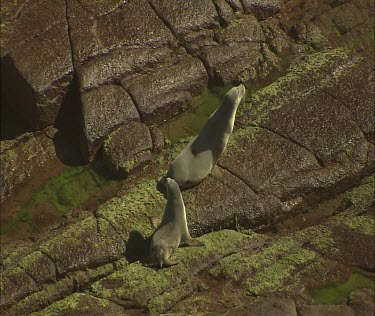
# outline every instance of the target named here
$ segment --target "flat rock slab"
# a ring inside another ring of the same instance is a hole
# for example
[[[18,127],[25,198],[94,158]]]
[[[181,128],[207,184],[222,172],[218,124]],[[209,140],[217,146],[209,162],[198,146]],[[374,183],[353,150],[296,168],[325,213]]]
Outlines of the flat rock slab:
[[[83,221],[73,225],[63,233],[40,246],[40,251],[52,259],[56,266],[57,275],[63,275],[70,271],[78,270],[87,267],[91,267],[113,261],[123,255],[125,251],[125,245],[123,241],[108,223],[104,221],[97,222],[95,218],[89,217]]]
[[[179,261],[178,265],[164,269],[152,269],[137,262],[129,263],[122,257],[125,251],[123,241],[127,241],[127,252],[136,250],[139,259],[146,260],[148,256],[148,244],[146,240],[153,233],[148,221],[148,216],[159,215],[166,202],[161,194],[155,194],[155,181],[139,185],[103,206],[97,212],[97,218],[90,217],[72,225],[50,240],[42,243],[36,251],[26,252],[17,259],[17,266],[10,266],[2,272],[2,308],[6,310],[4,316],[40,310],[56,300],[60,302],[46,308],[67,308],[71,299],[75,301],[78,296],[68,297],[77,289],[89,287],[89,294],[104,300],[103,308],[108,299],[116,304],[108,307],[118,309],[118,305],[128,308],[146,309],[149,315],[158,315],[170,310],[176,312],[186,311],[189,305],[190,314],[200,312],[202,308],[215,308],[209,296],[212,291],[219,291],[223,297],[242,297],[244,304],[255,304],[253,295],[269,296],[280,295],[294,299],[304,293],[305,288],[320,288],[332,283],[340,282],[348,277],[353,266],[361,267],[369,271],[374,269],[374,258],[368,255],[374,252],[374,218],[370,215],[363,215],[373,202],[373,195],[367,193],[369,182],[348,192],[343,200],[349,209],[330,218],[322,224],[274,238],[247,230],[238,231],[224,230],[207,234],[199,238],[205,245],[201,247],[181,247],[172,256]],[[267,309],[293,310],[293,303],[277,301],[272,306],[258,302],[260,306],[268,306]],[[365,308],[370,308],[364,296],[353,301]],[[229,301],[222,300],[220,304],[222,312],[230,309]],[[188,304],[189,300],[195,300],[204,295],[204,304]],[[54,268],[60,281],[55,282]],[[353,208],[352,205],[361,205],[365,208]],[[16,257],[9,253],[8,258]],[[93,300],[92,305],[100,301]],[[22,280],[18,286],[17,279]],[[347,310],[355,309],[354,305]]]
[[[124,315],[125,311],[122,307],[104,299],[100,299],[87,294],[81,293],[75,293],[62,300],[52,304],[44,310],[40,312],[33,313],[34,316],[41,315],[62,315],[62,314],[74,316],[86,315],[90,314],[98,316],[113,315]]]
[[[91,292],[98,297],[105,297],[122,305],[130,307],[141,307],[146,306],[154,314],[163,312],[169,307],[168,304],[175,302],[180,298],[187,295],[196,289],[197,285],[193,278],[202,270],[206,268],[221,257],[225,256],[239,248],[248,248],[259,247],[265,241],[262,237],[257,235],[249,236],[232,231],[225,231],[212,233],[200,239],[206,245],[202,247],[187,247],[179,249],[176,254],[176,258],[181,262],[178,265],[167,269],[156,270],[136,263],[131,264],[121,271],[118,271],[106,278],[93,284],[91,288]],[[184,286],[186,283],[191,285],[183,291],[177,292],[179,286]]]
[[[91,1],[84,1],[68,0],[68,17],[71,30],[71,35],[73,46],[74,59],[78,68],[85,61],[96,56],[104,55],[116,49],[125,48],[150,47],[160,47],[174,43],[175,39],[170,31],[158,17],[152,9],[146,0],[139,2],[122,2],[121,5],[113,5],[113,9],[106,13],[102,12],[102,6],[108,6],[108,4],[100,4],[93,10]]]
[[[36,135],[31,133],[27,133],[13,140],[5,141],[1,141],[0,160],[1,175],[2,175],[0,190],[0,201],[4,202],[6,198],[10,196],[24,181],[35,175],[39,168],[48,164],[54,157],[55,153],[55,149],[53,141],[45,135],[40,133]]]

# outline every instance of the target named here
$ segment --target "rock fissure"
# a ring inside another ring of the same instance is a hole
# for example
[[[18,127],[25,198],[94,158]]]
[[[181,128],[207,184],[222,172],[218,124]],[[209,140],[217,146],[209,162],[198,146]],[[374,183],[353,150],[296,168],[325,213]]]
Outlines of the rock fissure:
[[[137,110],[140,120],[141,123],[144,123],[144,120],[143,115],[139,108],[139,106],[135,97],[131,92],[126,89],[123,85],[119,84],[119,85],[129,96],[134,105],[136,110]]]
[[[24,2],[21,7],[15,15],[15,16],[10,19],[10,20],[14,20],[18,19],[25,9],[25,8],[28,4],[32,2],[32,0],[28,0]]]
[[[232,175],[239,179],[242,182],[250,189],[256,194],[259,194],[259,191],[256,189],[242,177],[240,175],[233,171],[229,168],[219,163],[217,163],[217,167],[218,166],[223,169],[230,173]]]
[[[289,137],[269,127],[267,127],[261,124],[257,125],[253,124],[249,124],[248,126],[261,128],[266,130],[290,142],[304,149],[313,155],[317,162],[321,168],[325,168],[326,167],[324,161],[316,155],[316,153],[311,149],[301,143],[295,139]]]
[[[56,263],[50,255],[42,250],[43,249],[39,249],[39,251],[49,259],[52,263],[55,269],[56,282],[57,281],[59,281],[60,277]]]
[[[100,234],[102,233],[100,227],[100,225],[98,219],[104,220],[107,224],[111,227],[118,237],[126,243],[126,240],[123,239],[121,235],[122,234],[119,234],[114,225],[108,220],[105,217],[97,216],[95,212],[96,223],[97,225],[97,230],[98,234]]]
[[[75,76],[77,74],[77,70],[75,60],[74,51],[74,47],[71,33],[71,29],[69,13],[68,2],[70,0],[65,0],[66,11],[65,11],[67,27],[68,37],[70,49],[71,56],[71,60],[74,74]],[[80,4],[79,0],[78,3]]]
[[[148,0],[148,2],[150,6],[158,17],[173,35],[177,41],[178,45],[182,47],[186,50],[187,54],[195,58],[199,59],[202,63],[205,69],[208,76],[210,75],[209,67],[201,56],[192,53],[192,50],[187,46],[183,44],[183,40],[181,40],[177,33],[176,33],[166,19],[163,18],[150,0]]]
[[[38,290],[37,291],[37,292],[40,291],[40,288],[38,283],[34,278],[26,269],[19,265],[16,266],[19,268],[27,274],[29,278],[33,281]]]
[[[152,2],[153,1],[147,0],[148,3],[156,15],[162,22],[173,35],[180,45],[179,41],[179,37],[178,36],[173,29],[166,19],[160,14],[159,14],[158,10],[157,10]]]
[[[323,92],[323,93],[332,98],[336,100],[344,107],[350,112],[351,116],[352,117],[351,122],[355,123],[356,126],[365,134],[363,130],[361,128],[360,124],[358,124],[357,119],[356,121],[354,114],[353,116],[353,112],[349,106],[340,98],[331,93],[323,88],[319,88],[319,91]]]

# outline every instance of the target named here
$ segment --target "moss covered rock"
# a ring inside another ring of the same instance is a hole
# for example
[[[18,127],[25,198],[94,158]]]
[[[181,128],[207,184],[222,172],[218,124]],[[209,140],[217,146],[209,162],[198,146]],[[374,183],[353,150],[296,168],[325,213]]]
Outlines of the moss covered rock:
[[[133,122],[120,127],[110,134],[109,135],[104,143],[104,159],[110,171],[116,176],[125,177],[134,169],[150,161],[153,144],[150,132],[147,126],[138,122]],[[128,136],[132,134],[132,138]]]
[[[74,294],[52,304],[46,308],[39,312],[32,313],[31,315],[35,316],[42,315],[48,316],[67,315],[97,315],[95,316],[104,315],[111,315],[115,316],[120,315],[124,315],[124,311],[122,307],[115,304],[109,301],[97,298],[87,294],[79,293],[74,293]]]

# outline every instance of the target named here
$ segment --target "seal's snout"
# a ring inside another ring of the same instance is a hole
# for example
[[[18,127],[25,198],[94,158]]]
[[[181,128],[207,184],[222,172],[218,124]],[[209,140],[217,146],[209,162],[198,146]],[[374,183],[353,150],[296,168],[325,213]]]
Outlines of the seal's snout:
[[[239,84],[241,85],[237,86],[239,93],[242,97],[244,97],[246,92],[245,86],[243,84]]]

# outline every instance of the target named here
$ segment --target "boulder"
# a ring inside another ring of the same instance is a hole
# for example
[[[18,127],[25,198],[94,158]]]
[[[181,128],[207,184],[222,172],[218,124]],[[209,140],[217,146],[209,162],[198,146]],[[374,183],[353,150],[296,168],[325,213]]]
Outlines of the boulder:
[[[134,122],[120,127],[109,135],[104,144],[103,153],[105,162],[112,174],[122,177],[126,177],[132,170],[150,161],[152,156],[153,144],[150,132],[147,126],[141,123]],[[132,138],[128,136],[132,134]]]
[[[199,59],[188,57],[175,65],[155,70],[146,75],[140,76],[131,80],[121,80],[122,84],[132,97],[138,108],[143,121],[159,123],[166,119],[168,119],[185,109],[191,104],[192,96],[207,85],[207,75],[204,67]]]
[[[253,0],[242,0],[243,8],[245,13],[250,13],[254,14],[259,21],[264,20],[273,15],[279,12],[282,8],[285,1],[283,0],[269,0],[265,1]]]
[[[2,117],[7,116],[7,120],[2,121],[2,131],[9,133],[8,137],[13,138],[23,132],[41,130],[53,124],[68,92],[69,85],[73,77],[73,68],[70,43],[68,33],[68,27],[65,14],[66,10],[65,4],[60,1],[45,2],[38,1],[32,3],[28,3],[21,7],[16,14],[2,25],[2,50],[1,55],[2,83]],[[12,131],[15,127],[20,130]]]
[[[92,160],[96,152],[110,133],[120,126],[131,122],[139,120],[139,115],[133,102],[129,95],[121,86],[115,85],[103,85],[98,88],[82,94],[82,98],[84,125],[84,133],[87,145],[87,154],[90,160]]]

